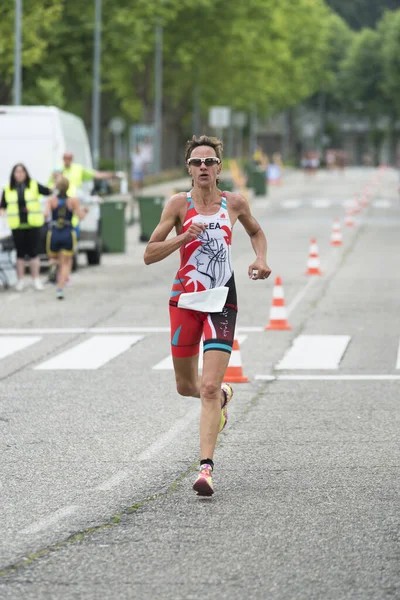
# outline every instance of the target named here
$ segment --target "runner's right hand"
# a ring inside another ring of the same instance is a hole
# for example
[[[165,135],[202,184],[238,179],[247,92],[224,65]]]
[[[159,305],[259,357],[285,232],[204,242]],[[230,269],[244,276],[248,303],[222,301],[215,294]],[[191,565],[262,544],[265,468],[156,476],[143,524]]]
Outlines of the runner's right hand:
[[[206,230],[207,226],[206,224],[196,222],[191,224],[188,230],[183,234],[184,236],[185,243],[191,241],[195,239],[199,236],[199,234]]]

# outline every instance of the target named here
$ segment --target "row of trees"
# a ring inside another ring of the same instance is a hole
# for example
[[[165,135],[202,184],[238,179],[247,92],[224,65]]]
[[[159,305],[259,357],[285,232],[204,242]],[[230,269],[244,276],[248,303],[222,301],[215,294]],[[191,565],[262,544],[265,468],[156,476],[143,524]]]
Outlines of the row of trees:
[[[294,106],[323,90],[330,104],[351,111],[361,106],[373,123],[382,112],[396,119],[400,111],[398,68],[400,53],[400,11],[386,13],[375,28],[355,31],[323,0],[229,0],[134,0],[103,0],[102,117],[104,125],[118,113],[130,122],[151,122],[153,99],[155,25],[162,21],[164,34],[164,58],[163,111],[165,124],[176,137],[186,139],[191,129],[194,89],[199,90],[202,111],[205,116],[210,105],[228,105],[237,110],[257,110],[258,114],[267,116]],[[94,0],[83,4],[80,0],[24,0],[23,35],[23,104],[53,104],[82,116],[90,129],[91,107]],[[0,3],[0,104],[10,103],[12,95],[14,1]]]

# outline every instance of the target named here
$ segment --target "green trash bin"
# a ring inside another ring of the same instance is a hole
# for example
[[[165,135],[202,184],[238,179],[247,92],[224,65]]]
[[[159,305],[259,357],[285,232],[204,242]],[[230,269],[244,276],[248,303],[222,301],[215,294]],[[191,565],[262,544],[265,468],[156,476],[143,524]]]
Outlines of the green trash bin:
[[[267,195],[267,184],[266,173],[264,169],[258,168],[254,168],[251,175],[252,187],[254,190],[256,196],[263,196]]]
[[[112,200],[105,199],[100,205],[101,223],[101,233],[104,252],[110,252],[121,253],[125,252],[126,246],[126,228],[125,219],[126,201],[121,199],[116,198]]]
[[[140,240],[142,242],[148,242],[152,233],[160,220],[164,204],[164,196],[158,195],[160,196],[138,196],[135,198],[139,201],[140,223],[141,227]]]
[[[232,192],[234,191],[234,184],[232,180],[227,179],[223,179],[219,181],[218,188],[223,191],[227,191]]]

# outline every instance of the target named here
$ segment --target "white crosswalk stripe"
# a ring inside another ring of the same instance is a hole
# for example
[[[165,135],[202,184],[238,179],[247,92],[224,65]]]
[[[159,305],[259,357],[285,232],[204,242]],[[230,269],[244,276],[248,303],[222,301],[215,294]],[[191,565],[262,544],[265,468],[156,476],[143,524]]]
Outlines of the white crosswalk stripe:
[[[331,206],[332,205],[332,201],[327,199],[316,199],[311,202],[311,205],[315,208],[327,208]]]
[[[354,206],[354,199],[340,200],[333,200],[325,198],[308,199],[307,200],[293,199],[282,200],[280,203],[281,208],[285,210],[292,210],[300,208],[311,208],[324,209],[338,205],[346,207],[350,207]],[[393,207],[393,201],[386,199],[385,199],[371,201],[371,205],[375,208],[387,209]]]
[[[400,369],[400,344],[399,342],[398,352],[397,354],[396,369]]]
[[[173,370],[173,362],[172,355],[169,355],[151,368],[154,370]],[[199,356],[199,369],[202,370],[203,361],[202,344],[201,344]],[[240,346],[247,338],[247,335],[238,335],[236,338]],[[230,363],[234,360],[233,353],[229,363],[230,366],[237,366]]]
[[[0,336],[0,359],[2,359],[17,352],[29,347],[30,346],[39,342],[42,338],[38,336]]]
[[[79,344],[36,366],[35,370],[94,370],[99,368],[117,356],[128,350],[131,346],[143,339],[143,336],[133,335],[97,335]]]
[[[350,336],[342,335],[300,335],[294,340],[292,345],[285,354],[283,358],[275,367],[277,370],[300,369],[305,369],[309,370],[318,369],[337,369],[344,353],[350,341]]]
[[[81,371],[98,369],[127,351],[145,337],[144,335],[110,334],[108,335],[95,335],[82,342],[78,342],[67,350],[57,353],[47,360],[32,368],[40,371],[65,370],[77,370]],[[358,340],[346,335],[299,335],[293,342],[282,358],[274,367],[278,371],[310,370],[338,370],[342,365],[350,340],[353,346]],[[33,335],[0,335],[0,361],[32,346],[43,340],[43,336]],[[172,356],[168,355],[153,365],[149,364],[149,368],[156,371],[173,370]],[[388,365],[388,373],[394,368],[400,371],[400,342],[396,354]],[[267,375],[257,375],[255,379],[284,379],[291,376],[285,375],[275,377]],[[248,335],[238,334],[236,338],[240,345],[247,339]],[[199,368],[202,369],[202,349],[200,347]],[[261,328],[254,328],[254,333],[259,333]],[[164,340],[161,347],[165,347],[168,342]],[[229,365],[233,366],[233,354]],[[154,335],[153,331],[149,333],[150,337]],[[352,374],[345,377],[353,377]]]

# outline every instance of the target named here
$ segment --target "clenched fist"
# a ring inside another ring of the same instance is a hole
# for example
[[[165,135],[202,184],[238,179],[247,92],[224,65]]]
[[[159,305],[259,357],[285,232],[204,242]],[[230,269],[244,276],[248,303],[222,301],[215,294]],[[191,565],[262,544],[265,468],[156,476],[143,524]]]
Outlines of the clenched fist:
[[[183,234],[184,236],[185,243],[193,240],[197,238],[202,232],[206,230],[207,226],[207,225],[203,223],[198,223],[196,222],[191,224],[188,230]]]

